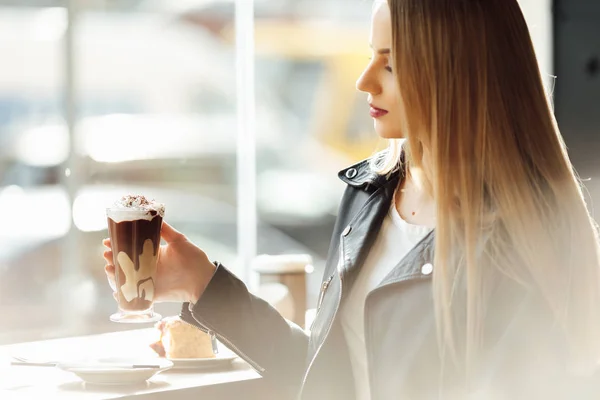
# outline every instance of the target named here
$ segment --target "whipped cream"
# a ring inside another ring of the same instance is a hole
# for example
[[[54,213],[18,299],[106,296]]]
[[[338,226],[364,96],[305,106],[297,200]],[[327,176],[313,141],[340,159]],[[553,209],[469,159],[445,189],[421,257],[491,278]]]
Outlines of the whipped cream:
[[[144,195],[126,195],[114,203],[111,207],[107,209],[107,216],[117,223],[125,221],[130,221],[143,219],[147,220],[151,220],[156,216],[164,217],[165,205],[154,200],[148,200]]]

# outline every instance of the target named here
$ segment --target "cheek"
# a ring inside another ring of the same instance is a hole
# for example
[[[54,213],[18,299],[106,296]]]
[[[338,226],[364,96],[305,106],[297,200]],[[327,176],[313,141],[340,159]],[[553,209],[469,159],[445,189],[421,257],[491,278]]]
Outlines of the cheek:
[[[397,88],[397,85],[394,83],[391,84],[390,93],[390,102],[393,106],[396,112],[401,109],[403,103],[402,101],[402,97],[400,92]]]
[[[388,74],[385,85],[385,91],[383,96],[386,108],[389,112],[389,114],[393,114],[394,118],[401,114],[402,104],[402,99],[401,94],[397,88],[393,74]]]

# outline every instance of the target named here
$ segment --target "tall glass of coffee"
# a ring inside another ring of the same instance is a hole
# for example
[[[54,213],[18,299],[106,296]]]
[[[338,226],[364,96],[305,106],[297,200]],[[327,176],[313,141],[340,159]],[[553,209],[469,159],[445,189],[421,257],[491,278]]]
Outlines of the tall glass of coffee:
[[[158,252],[160,244],[161,230],[165,208],[163,204],[148,200],[143,196],[128,196],[123,197],[107,210],[108,227],[113,255],[113,263],[115,267],[116,294],[118,306],[118,312],[109,317],[113,322],[133,323],[153,322],[160,320],[161,316],[153,311]]]

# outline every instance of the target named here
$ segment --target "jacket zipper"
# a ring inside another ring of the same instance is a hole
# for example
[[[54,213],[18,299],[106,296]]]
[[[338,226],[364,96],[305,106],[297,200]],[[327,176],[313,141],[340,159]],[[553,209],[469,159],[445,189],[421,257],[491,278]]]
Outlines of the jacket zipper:
[[[303,389],[306,383],[308,376],[313,365],[318,356],[321,349],[325,343],[328,337],[331,330],[333,324],[333,320],[338,312],[342,297],[343,274],[342,274],[338,268],[337,270],[340,280],[340,288],[338,296],[338,300],[333,314],[324,337],[314,354],[305,372],[301,387]],[[340,260],[339,262],[343,263],[344,258],[343,257],[343,240],[340,243]],[[329,285],[335,275],[334,273],[327,281],[323,283],[323,287],[326,289]],[[320,300],[322,301],[322,297]],[[323,296],[324,298],[324,291]]]
[[[340,288],[337,304],[333,314],[333,318],[329,323],[329,325],[324,337],[311,360],[309,364],[303,379],[302,386],[303,388],[306,383],[310,370],[319,353],[321,349],[325,343],[329,335],[331,328],[333,324],[333,319],[337,313],[341,302],[342,295],[341,286]],[[339,279],[341,280],[341,275]]]
[[[230,341],[225,337],[209,327],[205,322],[202,322],[190,313],[192,317],[197,323],[197,325],[194,324],[197,328],[211,336],[212,343],[213,347],[213,352],[216,348],[216,341],[213,339],[217,338],[237,354],[255,369],[259,373],[264,373],[265,369],[261,367],[254,361]]]
[[[319,296],[318,304],[317,306],[317,310],[319,310],[321,306],[325,293],[335,274],[333,275],[331,275],[327,280],[322,283],[321,292]]]

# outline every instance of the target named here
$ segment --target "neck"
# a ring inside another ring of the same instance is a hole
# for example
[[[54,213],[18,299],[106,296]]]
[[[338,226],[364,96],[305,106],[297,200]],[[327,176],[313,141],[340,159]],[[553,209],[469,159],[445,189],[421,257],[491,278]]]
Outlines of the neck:
[[[406,169],[404,179],[401,180],[397,189],[395,199],[395,205],[401,217],[406,221],[411,224],[428,226],[433,228],[435,225],[435,204],[432,198],[425,189],[419,177],[423,175],[419,169],[411,168],[407,166]]]

